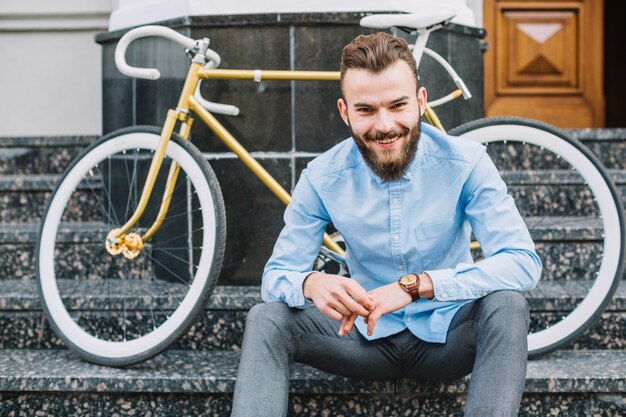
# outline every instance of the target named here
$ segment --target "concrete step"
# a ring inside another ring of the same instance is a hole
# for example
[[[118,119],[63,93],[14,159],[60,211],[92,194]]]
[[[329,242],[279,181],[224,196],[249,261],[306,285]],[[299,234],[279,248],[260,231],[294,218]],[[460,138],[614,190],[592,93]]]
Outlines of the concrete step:
[[[7,415],[90,415],[229,416],[240,353],[226,351],[196,352],[171,350],[144,363],[126,368],[112,368],[94,365],[79,359],[72,352],[61,350],[0,350],[0,402]],[[307,365],[295,364],[290,375],[289,415],[298,416],[340,415],[347,416],[396,416],[417,415],[442,416],[462,414],[470,376],[446,383],[420,383],[407,379],[384,381],[363,381],[325,373]],[[622,415],[626,412],[626,376],[626,351],[562,351],[528,363],[525,388],[519,416],[553,415],[568,416]]]
[[[579,216],[596,214],[595,207],[588,194],[588,189],[584,186],[582,178],[578,174],[566,171],[551,170],[553,171],[507,171],[501,173],[508,186],[509,192],[514,198],[520,211],[524,216],[567,215],[574,213]],[[23,222],[40,222],[52,191],[60,177],[59,175],[0,175],[0,221],[6,223]],[[98,209],[93,203],[94,198],[103,198],[98,196],[102,189],[100,183],[97,179],[88,185],[83,184],[78,195],[74,197],[67,213],[68,218],[85,221],[96,220],[99,214]],[[608,173],[617,187],[623,205],[626,206],[626,170],[612,170]],[[555,213],[555,207],[559,207],[559,212]],[[584,210],[579,209],[584,206]]]
[[[91,264],[85,264],[84,259],[95,259],[107,255],[104,245],[104,240],[110,229],[100,222],[84,222],[77,224],[64,223],[60,228],[56,239],[64,243],[59,248],[57,259],[58,274],[65,276],[75,276],[79,274],[85,278],[97,278],[107,275],[111,277],[121,273],[128,266],[123,258],[116,259],[111,270],[111,265]],[[0,281],[7,279],[30,279],[35,277],[35,249],[39,228],[39,224],[31,223],[6,224],[0,223],[0,255],[4,261]],[[152,264],[146,256],[133,260],[131,270],[140,271],[142,276],[148,274],[152,271]],[[89,265],[89,271],[85,270],[85,265]]]
[[[565,129],[566,133],[579,140],[598,156],[605,167],[609,169],[626,169],[626,128],[590,128],[588,129]]]
[[[60,137],[0,137],[0,175],[23,174],[61,174],[72,159],[86,147],[99,138],[94,136],[64,136]],[[582,142],[596,154],[607,168],[614,169],[626,169],[626,128],[593,128],[591,129],[565,129],[564,132]]]
[[[597,216],[597,210],[589,189],[584,183],[583,178],[577,173],[570,171],[552,169],[543,171],[534,170],[518,171],[501,171],[501,176],[507,185],[508,191],[513,197],[520,212],[524,216],[553,216],[557,215],[570,216]],[[607,171],[616,188],[623,207],[626,207],[626,170],[612,170]]]
[[[61,175],[41,174],[35,175],[0,175],[0,221],[4,223],[18,223],[40,222],[43,216],[50,197]],[[82,182],[69,204],[64,216],[66,221],[88,221],[101,218],[100,208],[93,204],[94,199],[102,198],[101,193],[102,189],[100,181],[96,180],[88,184]]]
[[[173,308],[176,292],[181,287],[174,284],[159,284],[159,288],[167,294],[154,297],[159,301],[148,305],[146,296],[156,284],[149,281],[135,281],[131,287],[135,295],[120,297],[122,287],[113,285],[105,291],[102,281],[90,281],[82,282],[74,288],[75,280],[59,281],[59,288],[70,286],[73,290],[65,299],[70,308],[81,311],[81,321],[104,337],[114,337],[119,334],[119,323],[119,318],[129,316],[128,311],[133,310],[128,320],[130,328],[149,327],[158,303],[158,311],[166,315]],[[240,349],[248,310],[254,305],[261,302],[259,287],[217,285],[207,302],[204,312],[199,315],[188,332],[175,345],[175,349],[192,350]],[[0,288],[0,348],[29,348],[46,349],[63,347],[63,343],[53,334],[41,310],[36,283],[32,280],[5,280]],[[526,294],[531,310],[531,328],[557,320],[579,302],[581,294],[590,286],[591,282],[541,282],[536,289]],[[576,350],[593,349],[626,349],[626,282],[622,282],[612,301],[597,323],[588,331],[567,348]],[[128,314],[123,314],[123,303]]]
[[[526,219],[539,253],[544,263],[544,273],[542,279],[546,280],[559,279],[569,279],[574,275],[579,279],[592,279],[593,271],[597,269],[599,262],[598,254],[601,248],[601,232],[597,219],[581,217],[531,217]],[[104,254],[104,240],[110,229],[99,222],[86,222],[81,224],[64,223],[59,236],[66,243],[63,247],[63,252],[59,254],[59,275],[69,277],[87,273],[79,267],[85,264],[83,259],[96,259]],[[31,278],[35,276],[34,255],[39,225],[34,223],[22,223],[12,224],[0,223],[0,256],[4,261],[0,280],[19,278]],[[149,271],[151,267],[145,256],[134,259],[132,268]],[[88,271],[96,277],[105,275],[104,271],[98,270],[93,263]],[[477,251],[474,258],[478,259],[483,256]],[[124,262],[120,258],[120,266]]]
[[[544,150],[533,145],[523,144],[516,142],[509,142],[505,145],[501,142],[494,142],[487,145],[487,151],[498,167],[504,169],[557,169],[561,167],[570,168],[569,164],[558,160],[555,154],[550,151]],[[575,129],[565,130],[565,133],[579,140],[596,155],[602,164],[608,169],[622,170],[626,168],[626,128],[611,128],[609,129]]]
[[[98,138],[94,136],[64,136],[60,137],[0,137],[0,175],[22,175],[45,174],[61,174],[75,157],[85,148]]]

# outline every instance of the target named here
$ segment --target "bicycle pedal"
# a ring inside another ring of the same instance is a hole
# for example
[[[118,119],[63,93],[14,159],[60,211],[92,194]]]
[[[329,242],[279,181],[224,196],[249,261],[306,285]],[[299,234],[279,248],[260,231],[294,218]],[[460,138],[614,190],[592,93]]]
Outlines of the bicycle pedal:
[[[105,241],[105,244],[107,252],[112,255],[117,255],[121,253],[124,247],[124,241],[123,236],[116,239],[112,237],[121,229],[114,229],[109,232]]]

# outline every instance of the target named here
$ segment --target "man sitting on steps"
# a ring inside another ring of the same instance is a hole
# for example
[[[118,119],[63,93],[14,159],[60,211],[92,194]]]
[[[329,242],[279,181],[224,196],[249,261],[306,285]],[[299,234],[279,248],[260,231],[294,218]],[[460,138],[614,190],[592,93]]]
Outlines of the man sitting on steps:
[[[284,216],[285,224],[263,273],[262,298],[266,302],[253,307],[248,314],[233,403],[232,416],[286,416],[291,363],[304,363],[327,372],[365,380],[409,378],[444,382],[472,373],[465,410],[465,416],[517,416],[525,381],[527,358],[528,304],[520,292],[534,288],[541,274],[541,264],[525,224],[483,145],[445,135],[420,120],[426,105],[426,90],[419,86],[415,62],[405,41],[384,33],[358,37],[344,48],[341,65],[341,97],[338,101],[339,112],[353,135],[311,162],[302,173]],[[346,257],[351,278],[311,271],[327,224],[332,222],[347,243]],[[486,259],[474,264],[469,247],[471,230],[480,243]]]

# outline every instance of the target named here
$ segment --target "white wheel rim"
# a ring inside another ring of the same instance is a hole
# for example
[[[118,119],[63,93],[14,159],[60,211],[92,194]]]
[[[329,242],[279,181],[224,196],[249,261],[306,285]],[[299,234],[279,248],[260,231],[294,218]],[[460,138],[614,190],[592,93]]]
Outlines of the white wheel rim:
[[[171,140],[165,154],[183,165],[187,174],[196,189],[201,203],[204,229],[202,245],[203,249],[192,284],[184,298],[173,314],[155,330],[141,337],[132,340],[121,342],[108,341],[96,338],[77,325],[66,310],[57,287],[54,266],[54,245],[59,223],[64,210],[64,204],[90,168],[103,159],[100,155],[109,155],[126,150],[131,150],[139,148],[156,150],[159,136],[152,133],[129,133],[107,141],[92,150],[75,165],[65,179],[52,200],[42,229],[39,256],[40,282],[43,296],[51,318],[76,347],[95,356],[116,359],[130,357],[141,354],[162,343],[182,326],[203,293],[204,284],[209,276],[215,247],[216,229],[216,215],[214,210],[203,209],[214,206],[213,196],[203,173],[191,155]]]
[[[613,202],[612,195],[604,179],[590,160],[585,157],[576,147],[552,134],[532,127],[520,125],[492,125],[470,131],[460,136],[482,143],[500,141],[504,138],[514,142],[524,142],[543,147],[555,153],[575,167],[593,191],[600,209],[604,231],[604,254],[597,278],[583,301],[568,315],[562,320],[546,329],[528,335],[528,348],[529,352],[541,350],[566,338],[587,322],[600,307],[611,287],[614,277],[605,271],[616,271],[620,261],[620,254],[621,232],[618,212]]]

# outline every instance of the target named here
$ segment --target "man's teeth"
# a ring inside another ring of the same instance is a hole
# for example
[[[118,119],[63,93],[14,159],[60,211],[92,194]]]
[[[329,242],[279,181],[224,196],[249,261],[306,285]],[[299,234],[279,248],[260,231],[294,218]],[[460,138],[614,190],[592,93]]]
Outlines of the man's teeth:
[[[387,144],[395,142],[398,138],[399,137],[393,137],[395,138],[390,138],[379,141],[376,142],[383,144]]]

